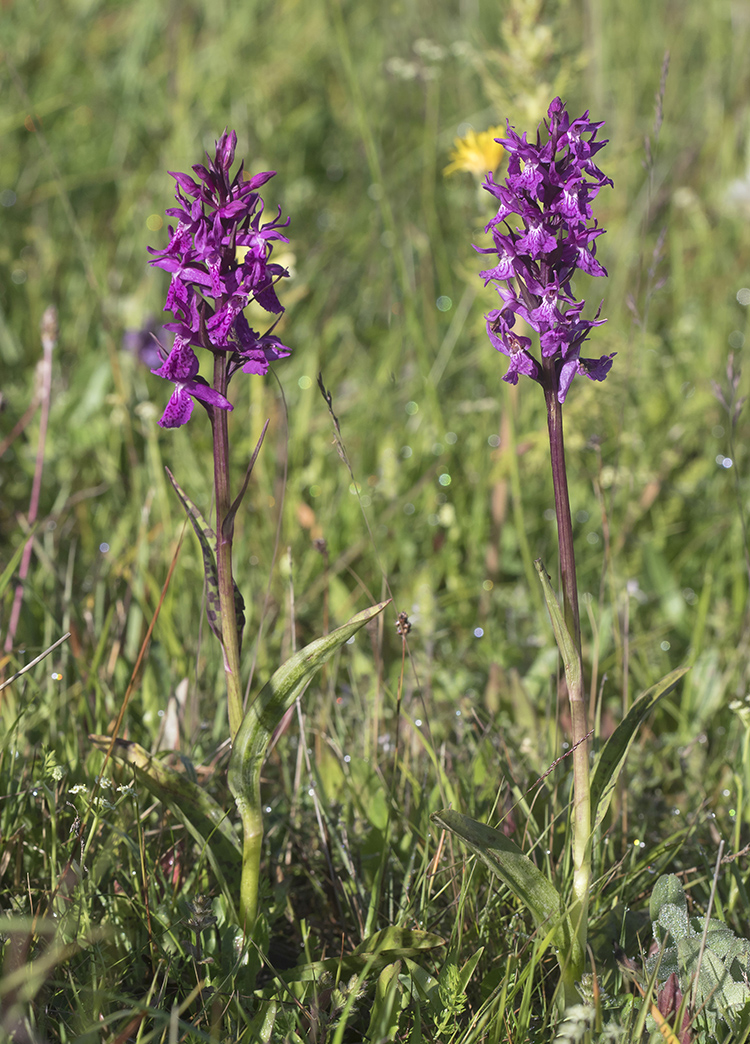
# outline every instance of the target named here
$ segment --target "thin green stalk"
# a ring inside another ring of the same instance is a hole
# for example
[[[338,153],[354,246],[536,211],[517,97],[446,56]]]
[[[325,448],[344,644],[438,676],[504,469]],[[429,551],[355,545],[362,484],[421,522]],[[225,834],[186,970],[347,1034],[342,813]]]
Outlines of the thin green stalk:
[[[260,878],[260,862],[262,850],[263,830],[262,810],[259,800],[245,802],[237,802],[241,815],[243,831],[243,844],[239,907],[240,925],[247,938],[252,938],[257,918],[257,909]]]
[[[239,638],[235,605],[232,565],[232,527],[224,524],[228,516],[231,503],[229,476],[229,446],[227,410],[213,409],[212,416],[216,513],[216,559],[221,619],[222,645],[227,686],[228,713],[231,739],[235,739],[243,718],[243,702],[240,669]],[[214,355],[214,389],[226,398],[227,391],[227,357],[225,353],[216,351]]]
[[[591,875],[590,842],[591,823],[588,731],[586,705],[584,696],[580,622],[572,525],[564,451],[562,406],[557,397],[553,359],[545,359],[545,395],[559,545],[564,621],[574,644],[577,663],[565,671],[571,715],[574,780],[573,815],[573,861],[574,869],[573,890],[575,905],[572,918],[582,950],[586,951],[588,900]]]

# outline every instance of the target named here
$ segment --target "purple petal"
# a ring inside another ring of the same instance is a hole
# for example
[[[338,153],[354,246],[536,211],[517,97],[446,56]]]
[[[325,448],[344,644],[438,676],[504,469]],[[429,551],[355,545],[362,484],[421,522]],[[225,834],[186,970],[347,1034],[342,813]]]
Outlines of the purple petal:
[[[191,379],[198,373],[199,363],[191,347],[177,334],[173,347],[167,358],[159,369],[151,371],[156,375],[177,383],[181,383]]]
[[[260,187],[273,177],[275,176],[276,172],[274,171],[267,171],[265,172],[261,172],[250,177],[244,182],[243,187],[246,191],[249,190],[253,191]]]
[[[193,381],[187,383],[185,387],[192,396],[213,407],[230,411],[234,408],[229,400],[209,386],[209,385],[201,379]]]
[[[617,353],[613,353],[609,355],[601,357],[597,359],[582,358],[578,360],[578,372],[592,380],[597,381],[604,381],[612,366],[612,361]]]
[[[228,173],[234,160],[237,139],[236,132],[232,130],[230,133],[224,132],[216,145],[215,159],[216,165]]]
[[[557,399],[563,405],[574,377],[578,371],[578,359],[571,359],[564,363],[561,369],[558,382]]]
[[[526,233],[517,243],[517,253],[522,254],[527,254],[536,259],[554,251],[557,246],[557,241],[554,236],[550,234],[544,223],[540,218],[533,222],[529,222]]]
[[[193,409],[193,401],[185,386],[177,384],[159,423],[160,427],[173,428],[181,426],[189,420]]]

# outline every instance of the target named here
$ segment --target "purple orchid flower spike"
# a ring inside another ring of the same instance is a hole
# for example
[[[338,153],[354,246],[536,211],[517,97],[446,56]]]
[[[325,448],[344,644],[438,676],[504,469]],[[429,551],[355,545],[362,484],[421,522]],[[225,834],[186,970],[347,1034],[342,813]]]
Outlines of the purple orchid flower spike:
[[[495,255],[498,263],[480,273],[486,283],[494,282],[504,306],[487,314],[487,329],[492,345],[511,360],[504,380],[516,385],[520,373],[547,387],[552,380],[558,401],[563,403],[576,373],[597,381],[605,380],[615,354],[595,359],[580,359],[579,352],[591,329],[605,320],[581,318],[584,301],[576,301],[570,282],[577,269],[593,276],[606,276],[606,270],[596,258],[596,240],[606,231],[593,222],[591,204],[602,187],[613,184],[593,162],[593,158],[608,142],[594,140],[602,123],[589,122],[589,112],[572,121],[559,97],[549,106],[546,142],[538,130],[535,144],[509,127],[506,139],[497,139],[509,154],[508,175],[503,186],[496,184],[490,172],[484,186],[499,202],[498,212],[485,229],[493,238],[493,247],[476,249],[479,253]],[[554,361],[541,366],[531,352],[531,339],[513,332],[516,314],[539,336],[542,359]],[[507,220],[513,213],[521,219],[521,227],[511,228]]]
[[[176,322],[165,326],[176,334],[175,346],[155,373],[176,385],[159,425],[173,428],[188,422],[196,399],[212,414],[213,409],[232,410],[226,395],[228,382],[239,369],[248,374],[267,373],[269,362],[289,356],[290,350],[271,332],[284,310],[276,294],[275,283],[289,272],[271,259],[274,241],[288,241],[281,231],[289,222],[281,220],[281,209],[271,221],[263,221],[264,205],[258,191],[275,173],[266,171],[245,179],[242,164],[231,178],[237,140],[235,131],[225,132],[216,144],[214,158],[208,157],[208,165],[194,165],[193,174],[175,173],[177,206],[166,211],[178,223],[169,229],[170,241],[165,250],[149,249],[154,258],[150,263],[171,273],[165,309],[173,312]],[[199,375],[200,361],[194,348],[227,356],[218,385],[214,367],[214,387]],[[271,328],[261,335],[250,329],[243,311],[253,300],[274,317]]]

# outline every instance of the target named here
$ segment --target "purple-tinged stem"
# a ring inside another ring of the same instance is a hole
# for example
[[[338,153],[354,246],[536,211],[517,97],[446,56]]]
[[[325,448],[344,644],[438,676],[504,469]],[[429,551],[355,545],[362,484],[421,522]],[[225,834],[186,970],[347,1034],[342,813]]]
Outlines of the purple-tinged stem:
[[[222,642],[227,688],[228,711],[231,739],[234,740],[243,718],[243,703],[240,670],[239,639],[235,606],[232,564],[232,532],[225,532],[224,522],[231,506],[229,474],[229,448],[227,411],[222,409],[212,409],[212,418],[216,512],[216,558],[221,617]],[[226,398],[228,381],[226,353],[218,351],[214,353],[214,389]]]
[[[589,844],[591,825],[589,755],[587,715],[584,695],[580,623],[572,525],[564,451],[562,406],[556,394],[555,360],[544,358],[546,406],[556,514],[557,519],[564,620],[574,644],[578,663],[576,672],[566,672],[571,716],[571,736],[573,748],[574,785],[573,832],[574,894],[577,904],[574,921],[582,948],[585,953],[588,898],[591,872]],[[570,677],[578,679],[571,685]]]
[[[581,646],[580,624],[572,524],[566,472],[563,432],[562,406],[558,400],[554,390],[545,389],[549,439],[558,535],[564,618],[566,624],[580,656]]]
[[[48,307],[42,316],[41,333],[43,352],[39,398],[41,402],[41,410],[38,446],[29,508],[28,523],[31,528],[36,521],[39,505],[51,395],[52,354],[57,341],[57,313],[55,307]],[[12,650],[23,601],[24,585],[30,566],[33,542],[30,536],[23,551],[19,573],[19,582],[16,588],[4,648],[7,654]]]

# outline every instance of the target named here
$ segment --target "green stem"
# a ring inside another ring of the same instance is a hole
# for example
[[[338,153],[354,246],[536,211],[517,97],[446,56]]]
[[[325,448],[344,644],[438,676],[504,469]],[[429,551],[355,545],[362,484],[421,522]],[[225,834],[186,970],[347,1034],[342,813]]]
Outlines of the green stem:
[[[241,724],[243,715],[243,698],[240,674],[239,640],[235,605],[232,566],[232,532],[225,532],[224,524],[231,504],[229,476],[229,447],[227,410],[214,408],[212,412],[216,514],[216,557],[221,619],[222,643],[227,689],[228,712],[231,738],[233,742]],[[226,353],[216,351],[214,355],[214,389],[225,397],[227,392],[227,358]]]
[[[584,697],[580,623],[572,524],[564,452],[562,406],[556,395],[555,362],[552,358],[544,360],[546,405],[559,545],[564,620],[574,644],[577,662],[574,670],[565,669],[571,715],[574,781],[573,812],[573,888],[574,900],[573,921],[582,953],[586,953],[588,901],[591,876],[591,860],[590,837],[591,827],[588,731],[586,705]]]
[[[236,801],[241,814],[243,830],[243,843],[239,909],[239,923],[247,939],[252,938],[256,924],[263,834],[263,823],[260,799],[260,791],[258,786],[258,793],[249,795],[249,800]]]

